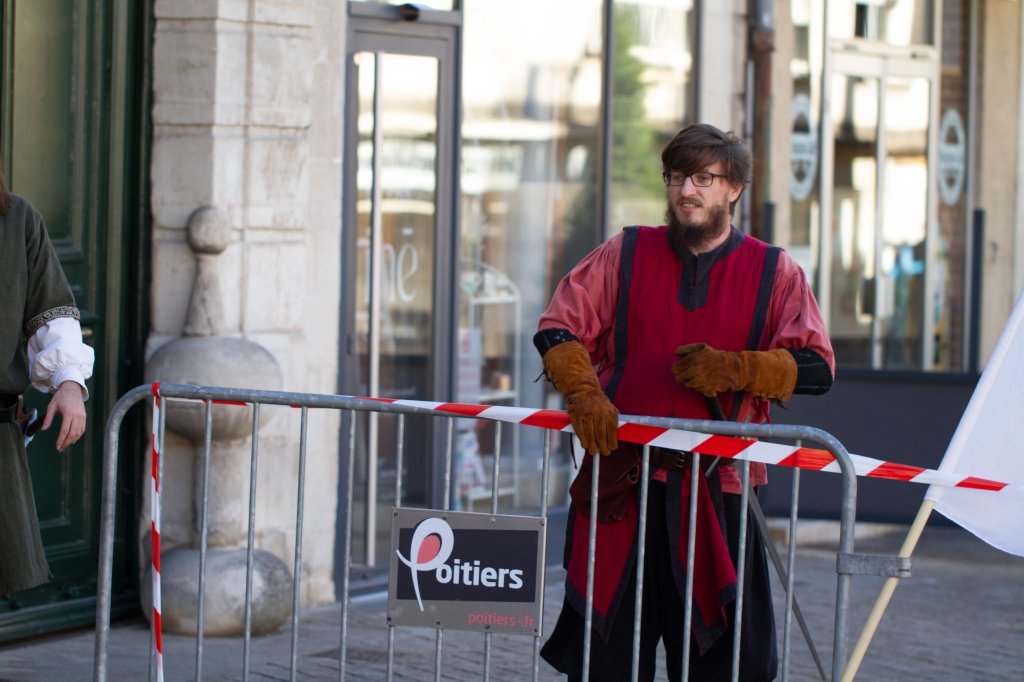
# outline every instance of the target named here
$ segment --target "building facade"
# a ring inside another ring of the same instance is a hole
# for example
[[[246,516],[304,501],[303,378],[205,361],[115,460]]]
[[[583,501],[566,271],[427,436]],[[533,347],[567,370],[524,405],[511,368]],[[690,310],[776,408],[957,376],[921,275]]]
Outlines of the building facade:
[[[825,398],[776,411],[775,419],[823,426],[856,451],[923,466],[936,466],[1024,280],[1024,120],[1020,112],[1023,11],[1010,0],[729,0],[524,0],[510,5],[482,0],[436,0],[414,4],[329,0],[10,1],[3,10],[3,153],[11,187],[43,210],[83,310],[86,332],[97,351],[88,436],[58,467],[36,453],[33,472],[55,584],[28,594],[0,597],[0,638],[91,620],[103,421],[119,394],[148,379],[165,345],[200,333],[190,315],[198,279],[219,290],[219,313],[202,335],[251,340],[273,357],[283,390],[558,408],[561,400],[544,382],[531,339],[538,318],[560,277],[592,248],[628,224],[662,224],[665,210],[659,150],[684,124],[700,120],[742,133],[756,151],[755,178],[736,216],[737,227],[788,249],[812,283],[837,350],[836,388]],[[356,457],[353,564],[366,585],[379,583],[386,566],[390,509],[396,500],[395,425],[388,417],[359,417],[359,440],[350,454],[339,415],[317,414],[310,420],[302,584],[305,603],[332,601],[340,568],[344,458]],[[551,517],[563,517],[573,468],[565,436],[460,423],[456,429],[452,508],[486,510],[495,451],[501,449],[500,510],[526,513],[539,507],[543,441],[552,439]],[[289,563],[294,549],[297,417],[282,410],[262,430],[257,512],[256,545]],[[125,429],[117,577],[120,609],[138,609],[134,588],[146,567],[145,416]],[[190,548],[197,542],[196,447],[185,434],[167,433],[163,548]],[[440,505],[445,434],[411,421],[404,432],[403,505]],[[921,497],[861,486],[861,508],[866,518],[907,518]],[[190,223],[211,210],[229,227],[223,248],[212,254],[191,237]],[[829,514],[831,489],[801,495],[811,513]],[[221,477],[224,495],[247,496],[244,475]],[[199,384],[224,375],[198,365],[190,375]]]

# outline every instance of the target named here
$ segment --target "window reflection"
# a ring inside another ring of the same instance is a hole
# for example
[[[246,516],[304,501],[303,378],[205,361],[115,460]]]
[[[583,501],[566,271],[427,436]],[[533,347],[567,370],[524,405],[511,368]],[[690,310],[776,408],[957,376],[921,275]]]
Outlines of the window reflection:
[[[455,0],[418,0],[414,4],[418,6],[438,10],[451,10],[455,9]],[[381,4],[400,5],[407,4],[405,0],[349,0],[353,2],[365,2],[369,4]]]
[[[614,79],[613,122],[601,121],[603,45],[601,0],[521,0],[512,12],[490,0],[465,1],[462,144],[459,357],[457,399],[562,409],[562,397],[545,383],[533,381],[541,372],[541,362],[531,342],[539,318],[560,278],[605,237],[632,223],[662,224],[666,196],[660,177],[660,149],[686,121],[693,106],[690,47],[693,40],[692,1],[634,0],[614,3],[615,54],[611,56]],[[553,449],[549,505],[565,505],[571,474],[567,436],[540,430],[505,428],[499,438],[502,456],[499,507],[538,507],[544,439],[550,439]],[[490,500],[488,484],[498,438],[491,423],[459,426],[459,497],[464,508],[484,509]],[[602,124],[612,126],[610,224],[602,227],[597,219],[601,188],[597,178]]]
[[[878,80],[837,74],[832,78],[834,155],[834,187],[832,237],[830,305],[830,332],[838,363],[869,367],[872,362],[872,343],[876,304],[875,255],[877,191],[877,144]]]
[[[601,0],[578,0],[554,3],[544,0],[520,0],[513,11],[491,0],[467,0],[465,7],[461,191],[460,301],[457,400],[499,403],[561,408],[560,400],[545,395],[543,382],[534,383],[542,368],[531,341],[540,314],[561,274],[598,243],[601,232],[593,217],[580,213],[580,199],[595,191],[593,170],[600,132],[602,41]],[[563,446],[563,436],[536,429],[503,428],[499,441],[493,423],[482,422],[459,425],[458,501],[464,508],[487,509],[490,501],[489,479],[496,448],[501,447],[500,507],[538,506],[544,438]],[[555,454],[550,491],[549,504],[565,504],[569,473],[568,456]]]
[[[356,227],[357,231],[355,336],[360,394],[398,398],[427,399],[431,397],[431,365],[434,306],[434,254],[436,191],[438,61],[432,57],[365,52],[354,55],[359,101],[358,118]],[[353,536],[354,551],[369,563],[386,564],[388,545],[373,529],[386,533],[390,525],[390,505],[396,503],[395,457],[398,431],[396,415],[364,413],[358,417],[360,438],[356,446],[356,527],[366,531]],[[404,432],[405,457],[402,475],[404,504],[421,504],[427,502],[429,459],[417,445],[429,441],[429,424],[423,420],[410,420]],[[382,502],[372,512],[377,517],[363,518],[369,498]]]
[[[887,368],[919,368],[922,363],[922,331],[924,308],[925,241],[927,233],[928,162],[927,153],[930,93],[927,79],[887,78],[885,85],[885,128],[886,150],[884,177],[886,193],[883,207],[879,283],[879,315],[882,325],[881,366]]]
[[[857,38],[888,43],[892,45],[934,44],[933,29],[934,3],[930,0],[864,0],[853,2],[847,0],[841,2],[829,1],[829,35],[834,38]]]
[[[966,220],[968,73],[963,3],[943,3],[941,70],[936,78],[916,77],[935,55],[912,45],[933,44],[934,3],[900,0],[865,2],[794,0],[789,7],[793,30],[790,160],[789,251],[814,278],[841,365],[890,369],[957,371],[964,367],[966,338]],[[828,48],[834,75],[828,76],[831,118],[820,131],[834,151],[833,182],[823,189],[803,173],[821,160],[816,153],[824,50]],[[818,197],[832,205],[829,217],[822,216]],[[821,40],[827,7],[830,41]],[[938,98],[942,115],[934,120],[931,105]],[[845,39],[873,41],[875,46],[853,45]],[[820,220],[832,221],[823,234]],[[928,150],[931,138],[938,139],[934,150]]]
[[[820,232],[820,186],[819,120],[822,60],[821,55],[822,3],[809,0],[794,0],[790,8],[793,27],[793,54],[790,63],[793,92],[793,98],[790,104],[790,214],[788,243],[783,237],[788,252],[801,266],[810,281],[817,282]],[[782,238],[786,225],[779,224],[779,234]]]
[[[613,105],[610,203],[606,236],[614,235],[627,224],[661,225],[665,220],[665,190],[660,178],[660,151],[675,133],[692,119],[694,86],[691,55],[694,38],[694,25],[691,1],[674,3],[635,1],[615,3],[615,39],[613,63]]]

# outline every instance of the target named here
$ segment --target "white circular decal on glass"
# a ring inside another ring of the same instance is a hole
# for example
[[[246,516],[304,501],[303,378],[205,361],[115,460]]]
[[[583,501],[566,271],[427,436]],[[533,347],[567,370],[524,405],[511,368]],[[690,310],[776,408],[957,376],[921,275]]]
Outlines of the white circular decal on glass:
[[[792,105],[791,158],[791,196],[797,200],[807,199],[814,187],[817,177],[817,145],[816,132],[811,119],[811,107],[809,97],[804,93],[795,94]]]
[[[964,186],[966,165],[966,135],[962,119],[956,109],[948,109],[944,114],[941,120],[939,135],[939,185],[940,195],[943,203],[951,206],[959,203]]]

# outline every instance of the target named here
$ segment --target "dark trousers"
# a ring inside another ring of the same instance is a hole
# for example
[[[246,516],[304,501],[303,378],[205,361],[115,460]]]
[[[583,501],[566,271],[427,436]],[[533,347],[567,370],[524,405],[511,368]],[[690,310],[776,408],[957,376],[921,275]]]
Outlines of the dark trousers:
[[[682,597],[673,578],[665,506],[665,484],[652,480],[649,491],[639,661],[639,680],[654,680],[658,641],[664,643],[668,680],[681,681],[684,613]],[[775,678],[777,671],[776,636],[764,542],[752,516],[748,514],[746,562],[739,679],[748,682],[767,682]],[[592,632],[589,673],[591,682],[618,682],[631,679],[636,569],[635,563],[627,577],[628,587],[606,642],[596,632]],[[558,621],[541,654],[546,661],[573,680],[581,680],[585,619],[565,600]],[[689,681],[721,681],[730,679],[734,628],[733,604],[726,607],[729,627],[702,656],[698,654],[695,641],[691,638]],[[735,566],[737,562],[741,497],[724,493],[723,500],[730,554]]]

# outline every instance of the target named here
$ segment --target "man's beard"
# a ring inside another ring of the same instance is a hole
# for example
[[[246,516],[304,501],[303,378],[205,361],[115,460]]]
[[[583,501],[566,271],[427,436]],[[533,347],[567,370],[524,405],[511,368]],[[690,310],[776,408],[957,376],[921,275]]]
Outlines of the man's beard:
[[[680,221],[670,200],[666,212],[666,220],[673,242],[695,253],[702,252],[706,246],[713,242],[729,229],[728,206],[724,204],[705,206],[707,216],[706,220],[695,222],[684,223]]]

